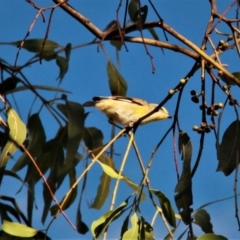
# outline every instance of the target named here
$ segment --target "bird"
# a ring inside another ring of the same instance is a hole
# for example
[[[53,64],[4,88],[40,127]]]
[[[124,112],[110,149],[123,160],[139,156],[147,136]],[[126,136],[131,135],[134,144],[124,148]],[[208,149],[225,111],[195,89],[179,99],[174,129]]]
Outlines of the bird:
[[[137,98],[121,96],[99,96],[97,97],[93,97],[91,101],[86,102],[82,105],[85,107],[95,107],[105,114],[109,119],[110,123],[116,123],[122,125],[126,127],[132,127],[139,119],[147,114],[156,108],[159,105],[154,103],[149,103],[144,100]],[[141,121],[140,125],[146,124],[150,122],[171,118],[166,108],[162,107],[159,110]]]

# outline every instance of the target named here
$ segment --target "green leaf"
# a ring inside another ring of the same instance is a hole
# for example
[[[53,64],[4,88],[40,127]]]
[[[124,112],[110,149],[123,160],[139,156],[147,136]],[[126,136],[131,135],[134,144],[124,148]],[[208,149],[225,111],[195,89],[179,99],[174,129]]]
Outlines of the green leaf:
[[[0,94],[6,94],[6,92],[14,90],[19,82],[21,81],[21,79],[14,76],[12,77],[10,77],[6,79],[0,83]]]
[[[117,22],[116,20],[112,20],[107,26],[104,30],[106,32],[110,32],[114,30],[118,29]],[[122,45],[121,41],[117,40],[110,40],[110,44],[114,46],[114,48],[115,46],[117,50],[120,51],[123,44]]]
[[[152,189],[150,189],[150,193],[151,192],[157,197],[159,201],[164,215],[168,222],[171,226],[176,227],[176,224],[175,213],[168,198],[165,195],[165,194],[160,191]]]
[[[112,178],[124,180],[127,184],[130,187],[137,193],[141,192],[141,189],[137,184],[133,183],[130,179],[123,175],[119,175],[117,171],[110,166],[106,165],[107,164],[101,163],[98,159],[97,161],[101,166],[103,170],[106,174]],[[145,199],[145,195],[142,191],[141,195],[142,193],[141,197],[141,201],[143,201]]]
[[[51,157],[50,173],[47,179],[47,181],[51,189],[53,194],[54,194],[57,189],[57,183],[59,175],[62,170],[64,162],[64,153],[60,143],[59,143],[58,139],[52,139],[51,142],[52,145],[48,153]],[[48,189],[44,183],[43,191],[44,205],[44,207],[42,217],[42,223],[44,223],[48,214],[52,201],[52,197]],[[47,146],[50,147],[50,144]]]
[[[143,28],[143,24],[144,26],[147,17],[148,9],[147,5],[144,5],[144,6],[140,8],[139,13],[140,13],[140,17],[136,24],[137,24],[137,28],[140,32]]]
[[[240,157],[240,153],[239,149],[240,145],[240,121],[236,120],[230,124],[224,133],[223,136],[221,144],[218,146],[217,151],[217,156],[219,161],[217,169],[217,171],[222,171],[225,175],[226,176],[230,175],[236,168],[239,163],[237,160],[239,161]]]
[[[148,28],[148,30],[152,36],[155,40],[159,41],[159,38],[157,34],[156,33],[155,29],[153,28]]]
[[[182,131],[181,131],[179,135],[179,152],[182,153],[182,160],[186,161],[190,161],[191,160],[192,152],[192,145],[189,137],[188,134]]]
[[[54,153],[52,149],[50,148],[55,147],[55,142],[54,140],[50,140],[43,145],[41,153],[37,156],[36,163],[43,174],[48,170],[51,165],[52,158],[54,155]],[[28,169],[27,171],[26,178],[25,178],[28,183],[37,183],[41,178],[40,174],[38,172],[33,164],[29,164],[31,165],[28,165]],[[54,141],[54,145],[53,143]]]
[[[117,219],[117,218],[121,216],[121,215],[124,211],[124,209],[128,204],[128,199],[130,198],[127,198],[120,206],[115,209],[108,212],[103,215],[97,220],[93,221],[91,227],[91,231],[94,238],[97,239],[107,228],[110,224],[112,222]]]
[[[192,196],[192,192],[191,171],[191,163],[192,149],[192,145],[189,137],[186,133],[181,131],[179,137],[179,151],[182,152],[183,167],[182,174],[175,188],[175,192],[177,193],[175,196],[175,201],[182,219],[187,225],[191,220],[192,207],[191,209],[190,207],[193,203]]]
[[[28,39],[24,41],[24,43],[23,48],[31,52],[40,52],[42,48],[44,40],[45,39]],[[55,42],[50,40],[46,40],[45,43],[44,47],[44,51],[53,51],[54,49],[59,47],[58,43]],[[19,41],[7,43],[3,43],[3,44],[7,44],[12,45],[19,47],[22,42],[22,40]]]
[[[147,223],[143,217],[141,217],[140,224],[140,239],[151,240],[155,240],[154,235],[153,228],[148,222]]]
[[[59,56],[57,56],[56,59],[56,64],[58,65],[59,69],[59,75],[57,79],[60,79],[60,83],[61,82],[68,70],[68,60],[66,58]]]
[[[38,85],[30,85],[35,89],[44,90],[57,92],[66,93],[70,93],[72,92],[59,88],[50,86]],[[15,93],[20,91],[29,90],[29,87],[25,86],[20,86],[18,87],[17,87],[14,89],[7,92],[6,93],[6,94]]]
[[[1,218],[6,220],[10,220],[6,217],[3,216],[8,216],[8,213],[15,217],[19,222],[21,221],[20,217],[19,210],[22,211],[19,209],[13,208],[13,207],[7,204],[0,203],[1,214]],[[4,196],[3,198],[0,199],[4,200]],[[6,198],[5,200],[7,200]]]
[[[131,0],[128,6],[128,13],[130,18],[132,22],[136,22],[139,19],[138,12],[139,7],[138,2],[137,0]]]
[[[122,240],[129,240],[127,239],[138,240],[139,238],[139,221],[138,217],[136,213],[134,213],[131,218],[131,226],[132,224],[131,228],[128,229],[123,235]]]
[[[225,237],[220,235],[217,235],[212,233],[208,233],[206,234],[205,234],[197,238],[197,240],[229,240]]]
[[[94,127],[90,127],[86,128],[85,126],[83,137],[83,141],[84,139],[85,144],[89,150],[94,150],[95,155],[99,153],[97,152],[100,152],[102,147],[103,147],[103,139],[104,137],[102,131]]]
[[[96,196],[91,206],[91,208],[99,209],[102,207],[106,200],[108,196],[110,188],[111,178],[104,172],[103,172],[100,179],[100,183],[97,190]],[[99,159],[101,162],[109,166],[114,169],[114,161],[109,157],[105,155],[102,155]]]
[[[68,135],[67,145],[66,147],[67,151],[66,156],[66,161],[65,159],[66,164],[71,163],[75,157],[81,140],[84,132],[84,122],[85,118],[84,113],[84,109],[81,104],[74,102],[66,101],[66,105],[60,104],[56,105],[61,111],[65,113],[65,114],[68,119],[67,129]]]
[[[25,124],[22,121],[19,117],[15,110],[11,108],[8,108],[7,111],[7,122],[10,130],[9,133],[9,137],[8,141],[3,150],[0,156],[0,168],[5,167],[11,155],[21,146],[24,141],[26,137],[27,132]]]
[[[41,152],[46,139],[46,137],[45,132],[38,114],[36,113],[29,117],[28,124],[27,124],[29,135],[29,143],[27,149],[33,158],[37,157]],[[16,172],[20,170],[27,164],[31,161],[28,155],[24,152],[22,155],[15,164],[12,169],[13,172]]]
[[[22,237],[32,237],[36,235],[38,231],[38,230],[35,229],[24,225],[19,223],[6,221],[7,220],[3,220],[2,230],[7,233],[13,236]]]
[[[75,187],[71,192],[68,197],[63,206],[62,209],[65,210],[70,207],[76,198],[77,194],[77,187]],[[70,178],[69,184],[70,182],[70,189],[72,186],[76,181],[76,170],[73,168],[72,168],[68,175],[69,175],[69,180]],[[51,214],[53,216],[57,213],[58,209],[59,209],[57,205],[55,205],[50,208]],[[60,206],[61,204],[63,200],[60,202]],[[65,198],[66,197],[62,198],[65,199]]]
[[[35,200],[35,183],[33,182],[28,182],[28,186],[27,199],[27,215],[29,223],[32,224],[32,219],[33,211]]]
[[[16,173],[15,173],[9,170],[5,170],[4,173],[4,175],[14,178],[18,180],[23,184],[24,184],[23,178],[22,180]]]
[[[82,221],[82,215],[79,208],[77,210],[77,214],[76,225],[78,233],[82,234],[86,234],[89,230],[88,226]]]
[[[80,209],[80,204],[79,204],[77,209],[76,220],[76,226],[78,233],[82,234],[86,234],[89,230],[88,226],[82,221],[82,217]]]
[[[114,95],[121,96],[126,96],[127,88],[128,88],[127,84],[125,80],[118,71],[115,67],[111,61],[108,61],[107,66],[107,70],[109,81],[109,85],[111,93],[114,97]]]
[[[109,23],[108,24],[104,30],[106,32],[110,32],[119,28],[117,26],[117,21],[115,20],[113,20]]]
[[[127,216],[123,222],[121,229],[121,232],[120,237],[121,235],[120,239],[122,239],[124,233],[128,230],[129,218],[130,217],[128,214]]]
[[[39,155],[36,160],[36,164],[43,174],[53,165],[56,158],[55,155],[58,150],[58,144],[56,143],[56,139],[51,139],[51,140],[45,143],[42,149],[42,151]],[[27,207],[28,213],[28,218],[31,223],[32,217],[33,206],[35,199],[34,195],[35,189],[35,185],[41,178],[40,174],[38,172],[33,164],[29,164],[28,167],[26,175],[25,180],[28,184],[29,188],[27,201],[28,201]],[[51,197],[48,190],[44,189],[47,191],[45,197],[44,195],[44,199],[46,196],[46,203],[50,203],[51,205]],[[53,170],[56,174],[55,178],[56,180],[59,173],[56,166]],[[44,214],[47,215],[49,210],[49,209],[46,208]],[[52,190],[56,189],[55,184],[54,185]],[[45,221],[45,217],[43,217],[43,221]],[[54,181],[57,182],[57,180]]]
[[[210,216],[207,212],[206,210],[202,209],[198,210],[194,215],[194,219],[196,224],[200,226],[203,232],[208,233],[213,233],[213,227],[210,221]]]
[[[155,40],[159,41],[159,38],[154,28],[149,28],[147,29]],[[164,50],[161,46],[161,50],[164,55]]]
[[[47,61],[50,61],[56,59],[57,55],[58,56],[57,52],[53,51],[55,50],[50,51],[52,50],[46,51],[44,50],[43,52],[39,53],[38,53],[32,58],[35,59],[39,59],[39,58],[43,59]]]
[[[71,50],[72,46],[71,43],[68,43],[65,48],[65,54],[67,62],[69,62],[70,58]]]

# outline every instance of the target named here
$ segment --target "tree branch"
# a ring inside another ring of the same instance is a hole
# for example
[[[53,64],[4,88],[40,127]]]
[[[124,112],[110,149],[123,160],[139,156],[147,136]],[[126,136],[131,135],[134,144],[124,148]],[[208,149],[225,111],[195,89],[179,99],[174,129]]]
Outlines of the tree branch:
[[[142,27],[142,29],[155,28],[159,27],[163,29],[170,34],[192,49],[208,63],[212,65],[219,70],[223,72],[223,74],[230,78],[236,85],[240,86],[239,81],[239,80],[228,71],[221,65],[209,56],[196,45],[183,36],[168,25],[166,23],[158,21],[153,21],[155,22],[151,22],[145,23]],[[121,36],[119,34],[119,30],[117,29],[110,32],[103,32],[99,29],[88,19],[81,14],[67,3],[64,3],[59,6],[60,7],[65,11],[68,13],[78,21],[84,26],[99,39],[110,40],[121,40]],[[125,32],[125,34],[135,31],[137,31],[137,27],[136,23],[126,27]],[[52,0],[56,3],[61,3],[64,1],[62,0]]]

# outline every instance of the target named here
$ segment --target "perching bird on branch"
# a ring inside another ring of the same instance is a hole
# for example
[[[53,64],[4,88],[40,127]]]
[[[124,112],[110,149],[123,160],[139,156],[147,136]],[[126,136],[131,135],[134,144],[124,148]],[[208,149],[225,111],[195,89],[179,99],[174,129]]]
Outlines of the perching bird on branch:
[[[116,123],[123,125],[127,127],[132,127],[134,123],[138,121],[139,119],[147,114],[156,108],[159,104],[150,103],[138,98],[134,98],[119,96],[110,96],[108,97],[102,96],[98,97],[93,97],[93,101],[89,101],[83,104],[83,106],[94,106],[105,114],[106,114],[110,121]],[[171,117],[168,112],[163,106],[160,109],[141,121],[140,125],[155,121],[166,119]]]

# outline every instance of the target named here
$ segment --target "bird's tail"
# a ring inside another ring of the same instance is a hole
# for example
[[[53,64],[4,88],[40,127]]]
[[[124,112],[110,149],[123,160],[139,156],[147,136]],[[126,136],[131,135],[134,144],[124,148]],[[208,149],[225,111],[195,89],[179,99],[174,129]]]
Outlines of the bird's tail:
[[[95,102],[93,101],[89,101],[87,102],[86,102],[82,105],[85,107],[91,107],[95,106]]]

